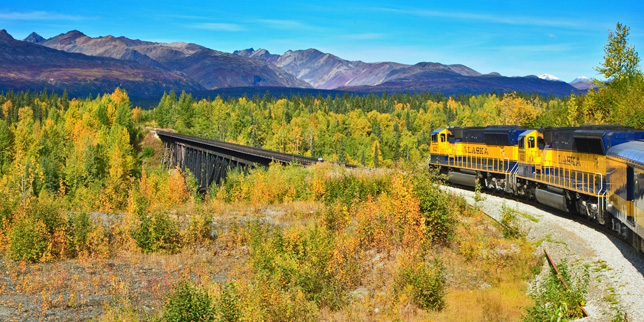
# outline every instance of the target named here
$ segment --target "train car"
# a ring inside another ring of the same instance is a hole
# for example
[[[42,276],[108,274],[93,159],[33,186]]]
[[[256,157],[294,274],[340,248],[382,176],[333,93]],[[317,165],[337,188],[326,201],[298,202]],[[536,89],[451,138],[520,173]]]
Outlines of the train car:
[[[584,126],[582,127],[569,127],[549,128],[534,130],[522,137],[519,144],[520,157],[517,178],[518,194],[530,198],[534,198],[540,203],[565,211],[570,211],[578,213],[597,221],[602,224],[606,224],[605,217],[605,204],[607,168],[606,153],[612,147],[623,143],[642,138],[644,132],[638,132],[631,128],[616,126]]]
[[[518,141],[519,135],[526,130],[520,127],[512,126],[491,126],[487,127],[454,127],[438,129],[432,132],[432,141],[430,147],[431,152],[429,161],[430,165],[441,168],[448,176],[449,181],[458,184],[474,187],[478,184],[485,188],[510,192],[509,187],[510,176],[516,168],[518,156]]]
[[[618,232],[638,250],[644,251],[644,141],[632,141],[611,148],[607,151],[608,185],[607,211],[611,213],[613,217],[610,223],[612,229]]]
[[[508,126],[491,126],[487,127],[454,127],[437,129],[432,134],[431,153],[429,159],[429,166],[440,168],[441,172],[447,174],[451,183],[473,187],[480,183],[481,188],[508,193],[529,200],[535,200],[544,205],[585,216],[615,230],[640,251],[644,251],[644,139],[644,131],[618,126],[594,126],[530,129]]]

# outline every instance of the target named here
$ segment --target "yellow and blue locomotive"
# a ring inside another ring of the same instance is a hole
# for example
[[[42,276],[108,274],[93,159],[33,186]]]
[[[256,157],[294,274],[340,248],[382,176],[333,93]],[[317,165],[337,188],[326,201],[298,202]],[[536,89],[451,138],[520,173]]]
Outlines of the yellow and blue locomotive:
[[[624,127],[614,126],[555,127],[536,129],[530,129],[513,126],[489,126],[485,127],[452,127],[438,129],[432,132],[429,163],[433,167],[439,167],[451,183],[501,192],[536,201],[550,207],[583,215],[617,231],[639,250],[644,251],[644,140],[644,132]]]

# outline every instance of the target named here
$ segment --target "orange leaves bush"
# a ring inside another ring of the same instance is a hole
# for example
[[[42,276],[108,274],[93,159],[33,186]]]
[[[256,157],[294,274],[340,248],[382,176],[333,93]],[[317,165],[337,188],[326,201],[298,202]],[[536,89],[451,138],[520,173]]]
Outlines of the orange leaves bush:
[[[397,173],[392,176],[389,192],[380,195],[378,199],[369,199],[358,207],[352,208],[356,221],[356,229],[359,239],[364,243],[381,250],[390,249],[395,246],[411,249],[420,249],[426,245],[427,226],[419,208],[419,201],[413,193],[413,185],[410,179],[401,173]]]

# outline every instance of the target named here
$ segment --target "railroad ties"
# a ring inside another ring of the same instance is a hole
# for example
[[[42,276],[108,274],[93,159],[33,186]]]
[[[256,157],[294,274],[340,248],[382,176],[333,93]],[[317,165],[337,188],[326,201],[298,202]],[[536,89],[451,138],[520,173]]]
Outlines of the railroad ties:
[[[225,179],[228,172],[234,169],[238,169],[246,173],[253,167],[260,166],[268,166],[272,161],[284,164],[293,163],[305,166],[324,160],[284,153],[236,144],[162,131],[155,131],[156,135],[161,139],[164,145],[162,164],[165,169],[178,167],[183,171],[189,170],[197,180],[200,191],[206,191],[213,182],[218,185]]]

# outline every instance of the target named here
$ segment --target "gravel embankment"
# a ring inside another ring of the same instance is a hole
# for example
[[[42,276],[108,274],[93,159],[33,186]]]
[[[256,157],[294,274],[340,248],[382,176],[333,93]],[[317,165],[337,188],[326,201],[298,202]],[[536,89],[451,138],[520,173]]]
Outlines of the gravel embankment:
[[[484,200],[476,202],[474,192],[446,186],[445,189],[463,196],[469,204],[479,206],[483,212],[497,220],[501,217],[503,205],[519,212],[518,220],[521,229],[529,240],[539,242],[538,253],[542,257],[544,248],[549,252],[555,262],[560,263],[564,258],[578,270],[586,266],[590,275],[590,281],[585,308],[589,315],[581,321],[609,321],[619,312],[627,313],[628,321],[644,321],[644,254],[639,253],[620,240],[597,230],[582,223],[583,219],[576,220],[568,219],[520,202],[482,193]],[[544,260],[544,267],[548,264]],[[548,270],[544,269],[542,274]]]

